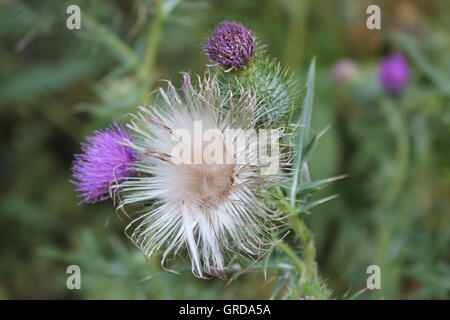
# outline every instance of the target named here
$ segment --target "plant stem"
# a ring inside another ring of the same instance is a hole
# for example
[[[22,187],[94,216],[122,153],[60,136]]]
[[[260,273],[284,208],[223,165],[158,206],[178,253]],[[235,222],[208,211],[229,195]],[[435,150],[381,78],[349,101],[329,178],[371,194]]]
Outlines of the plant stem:
[[[305,268],[303,263],[300,259],[295,253],[286,243],[281,240],[279,240],[277,244],[277,247],[285,253],[293,262],[299,274],[302,275],[304,272]]]
[[[143,63],[140,65],[136,71],[138,80],[141,86],[140,95],[140,99],[142,103],[146,100],[146,96],[153,81],[153,75],[155,63],[156,62],[157,50],[159,43],[162,28],[162,24],[165,18],[163,7],[165,2],[164,0],[156,0],[156,10],[154,18],[148,29],[146,50],[145,51],[145,55],[143,59]]]
[[[137,57],[131,48],[116,35],[88,15],[83,16],[83,22],[87,28],[91,30],[96,36],[96,39],[100,39],[100,41],[111,48],[111,50],[125,65],[136,66],[138,61]]]
[[[316,255],[316,249],[314,243],[312,234],[309,229],[306,225],[304,219],[297,216],[294,223],[295,229],[299,230],[296,232],[301,235],[300,239],[303,245],[305,251],[306,269],[306,274],[309,276],[317,276],[318,272],[317,271],[317,265],[315,261]]]
[[[394,276],[397,271],[395,261],[389,255],[391,244],[393,240],[400,216],[402,212],[398,207],[402,194],[408,170],[410,165],[409,160],[410,147],[409,134],[405,120],[400,108],[392,103],[389,99],[381,103],[381,109],[385,115],[391,130],[395,138],[395,148],[396,152],[395,159],[395,175],[393,175],[390,185],[389,192],[384,198],[381,211],[378,214],[377,226],[376,259],[378,265],[384,272],[382,279],[382,285],[383,291],[379,291],[380,297],[389,298],[397,296],[397,292],[399,287],[398,278]]]
[[[282,198],[280,202],[284,210],[286,210],[291,215],[288,221],[290,226],[294,231],[298,239],[300,240],[305,251],[305,262],[301,261],[291,248],[287,246],[284,242],[280,245],[277,246],[288,255],[294,263],[301,263],[301,269],[297,268],[301,277],[311,278],[315,281],[318,280],[318,274],[317,265],[315,261],[316,255],[316,250],[312,234],[308,228],[303,218],[299,214],[297,208],[290,205],[288,201]],[[276,193],[282,197],[283,193],[280,187],[276,187]]]

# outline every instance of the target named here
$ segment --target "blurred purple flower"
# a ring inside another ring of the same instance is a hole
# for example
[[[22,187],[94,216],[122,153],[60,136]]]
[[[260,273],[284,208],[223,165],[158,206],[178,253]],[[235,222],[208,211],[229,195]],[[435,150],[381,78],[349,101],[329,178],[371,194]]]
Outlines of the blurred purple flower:
[[[334,65],[331,72],[332,79],[335,84],[342,85],[347,83],[352,79],[350,78],[354,77],[357,71],[357,68],[353,60],[346,58],[337,61]]]
[[[84,198],[78,203],[94,203],[105,200],[110,197],[109,188],[113,181],[119,183],[124,178],[135,175],[132,165],[136,158],[134,150],[130,147],[123,144],[127,141],[133,141],[131,135],[121,126],[114,121],[112,126],[103,130],[96,130],[93,136],[86,136],[87,143],[81,143],[81,149],[83,153],[74,155],[75,159],[71,168],[74,180],[69,181],[77,186],[75,191],[79,193],[78,197]]]
[[[379,79],[381,84],[385,90],[389,93],[394,94],[400,92],[405,86],[408,83],[410,75],[410,67],[407,59],[400,53],[396,53],[385,58],[381,63],[379,69]]]
[[[237,23],[228,21],[224,21],[217,27],[204,46],[204,49],[208,55],[209,59],[230,70],[237,69],[242,69],[249,61],[253,56],[255,52],[255,42],[251,31],[247,29],[243,26]]]

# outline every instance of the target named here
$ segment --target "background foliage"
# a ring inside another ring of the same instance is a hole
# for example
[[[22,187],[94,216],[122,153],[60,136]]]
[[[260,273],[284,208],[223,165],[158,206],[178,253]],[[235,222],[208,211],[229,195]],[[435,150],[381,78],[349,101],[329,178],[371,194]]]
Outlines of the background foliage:
[[[283,289],[276,286],[279,273],[270,270],[265,283],[262,271],[244,274],[236,281],[196,279],[188,272],[177,275],[162,272],[156,258],[147,262],[122,232],[129,218],[115,212],[111,202],[80,206],[69,182],[71,162],[84,136],[116,119],[121,122],[136,106],[152,102],[151,91],[168,79],[181,86],[181,71],[203,72],[208,61],[200,46],[217,23],[225,19],[240,21],[256,33],[268,52],[297,74],[301,83],[305,82],[307,67],[313,55],[317,60],[316,86],[312,131],[316,133],[331,125],[309,159],[311,174],[316,179],[343,174],[350,175],[317,194],[318,198],[338,193],[340,197],[313,209],[307,220],[316,240],[319,270],[336,298],[350,298],[366,287],[366,266],[377,263],[382,269],[382,290],[363,291],[357,298],[450,298],[450,292],[450,202],[450,23],[447,16],[450,6],[447,1],[376,1],[382,9],[382,30],[368,30],[365,25],[367,1],[230,0],[226,1],[189,0],[145,1],[22,1],[2,0],[0,8],[0,298],[99,298],[130,299],[189,298],[194,299],[281,298]],[[400,96],[390,97],[383,92],[377,81],[377,65],[384,56],[395,51],[402,51],[411,62],[412,76],[410,83]],[[357,67],[354,77],[346,84],[334,84],[330,74],[334,63],[343,57],[353,59]],[[66,287],[66,266],[78,264],[82,271],[82,290],[69,291]],[[68,30],[65,25],[68,4],[78,4],[81,9],[82,30]]]

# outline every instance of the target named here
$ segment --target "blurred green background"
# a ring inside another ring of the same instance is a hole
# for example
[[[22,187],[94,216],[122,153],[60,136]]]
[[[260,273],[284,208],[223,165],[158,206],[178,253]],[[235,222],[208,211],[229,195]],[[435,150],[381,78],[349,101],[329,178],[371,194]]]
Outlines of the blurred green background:
[[[125,236],[123,230],[129,221],[122,213],[116,213],[111,202],[78,206],[74,186],[69,183],[73,154],[80,151],[79,143],[95,129],[107,126],[113,120],[126,121],[126,115],[137,106],[152,102],[150,93],[168,79],[181,86],[181,71],[203,72],[208,61],[202,50],[202,44],[216,24],[226,19],[239,21],[254,31],[271,56],[276,57],[304,82],[306,69],[313,56],[317,57],[316,92],[312,128],[317,132],[330,125],[309,162],[314,179],[343,174],[350,175],[322,191],[319,197],[339,193],[338,198],[313,210],[307,221],[315,235],[320,272],[336,298],[348,298],[366,287],[367,267],[374,263],[381,267],[382,289],[363,291],[357,298],[450,299],[450,22],[450,1],[320,1],[281,0],[173,1],[35,1],[1,0],[0,7],[0,299],[54,298],[59,299],[184,299],[231,299],[270,298],[277,274],[271,271],[265,283],[262,272],[251,272],[230,283],[221,279],[199,280],[189,272],[176,275],[161,271],[158,259],[147,261]],[[383,57],[395,51],[403,52],[411,63],[411,80],[400,96],[392,97],[385,94],[378,83],[377,67]],[[333,66],[343,58],[352,60],[355,67],[347,81],[336,83],[332,77]],[[376,3],[381,7],[381,30],[368,30],[366,26],[366,7]],[[68,290],[66,268],[72,264],[81,266],[82,290]],[[66,9],[72,3],[81,7],[81,30],[68,30]]]

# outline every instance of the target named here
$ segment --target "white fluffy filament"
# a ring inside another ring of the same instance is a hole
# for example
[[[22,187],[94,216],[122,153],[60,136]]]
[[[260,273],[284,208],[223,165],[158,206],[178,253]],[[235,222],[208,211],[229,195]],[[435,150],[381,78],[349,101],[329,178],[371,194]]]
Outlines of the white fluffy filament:
[[[204,79],[198,79],[197,90],[189,82],[181,96],[169,81],[167,90],[160,89],[159,93],[164,102],[157,108],[141,108],[131,121],[129,127],[135,134],[134,142],[129,144],[137,151],[139,161],[134,168],[140,175],[130,178],[121,184],[122,199],[118,208],[134,203],[141,203],[146,208],[143,215],[131,222],[127,228],[134,243],[149,257],[157,252],[162,252],[162,266],[168,255],[175,254],[186,247],[192,263],[192,270],[195,275],[201,277],[205,274],[220,274],[226,269],[224,257],[224,253],[241,252],[251,256],[258,255],[268,243],[268,230],[276,214],[267,209],[262,201],[256,195],[256,191],[268,189],[276,176],[261,176],[258,167],[249,163],[243,164],[173,164],[170,155],[175,143],[172,137],[174,130],[182,128],[192,133],[195,121],[200,121],[205,129],[215,128],[221,131],[228,129],[244,129],[252,128],[256,120],[254,115],[257,105],[256,99],[249,93],[242,93],[239,99],[232,97],[230,93],[224,97],[217,81],[207,75]],[[233,150],[233,157],[238,158],[240,150]],[[258,147],[250,145],[250,149]],[[200,153],[204,146],[199,147]]]

